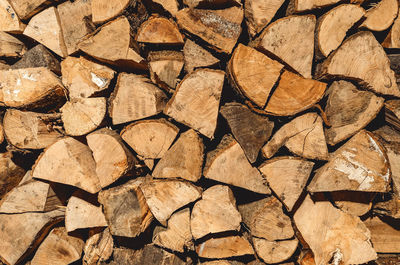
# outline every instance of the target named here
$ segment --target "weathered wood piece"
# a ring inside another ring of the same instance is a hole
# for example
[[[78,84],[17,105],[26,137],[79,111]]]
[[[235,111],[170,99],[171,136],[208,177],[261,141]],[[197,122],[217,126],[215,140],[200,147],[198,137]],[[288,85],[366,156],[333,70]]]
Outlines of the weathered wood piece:
[[[291,240],[275,241],[270,241],[260,238],[253,238],[254,249],[258,255],[264,262],[269,264],[272,263],[279,263],[289,259],[295,252],[298,246],[298,242],[297,238]]]
[[[399,130],[400,130],[400,100],[389,100],[385,102],[385,121],[388,123],[393,127]]]
[[[148,56],[150,75],[152,82],[157,84],[164,89],[168,91],[175,88],[178,82],[178,78],[183,68],[184,64],[184,60],[183,53],[174,51],[164,50],[165,51],[150,52],[149,56]]]
[[[392,25],[394,21],[397,16],[399,9],[399,4],[397,0],[382,0],[374,6],[372,8],[368,9],[365,15],[366,19],[360,27],[364,27],[372,31],[382,31],[388,29]]]
[[[342,0],[291,0],[289,4],[289,5],[287,13],[298,13],[306,11],[309,11],[326,7],[333,5],[341,1]]]
[[[35,14],[39,12],[45,8],[50,3],[46,0],[9,0],[9,1],[11,5],[14,9],[20,19],[25,20],[29,19],[30,18]]]
[[[375,203],[373,206],[373,210],[372,211],[375,215],[393,218],[396,219],[400,219],[400,197],[397,193],[399,192],[397,191],[393,194],[389,200],[384,201]]]
[[[26,49],[26,48],[23,42],[11,35],[7,33],[0,31],[0,56],[3,57],[20,57],[25,53]]]
[[[224,258],[237,257],[247,255],[254,255],[254,251],[251,245],[248,240],[243,237],[239,236],[227,236],[229,237],[216,238],[212,238],[202,243],[196,247],[196,251],[199,257],[208,258],[217,258],[219,259]]]
[[[177,0],[151,0],[151,2],[157,5],[161,5],[163,9],[170,13],[173,17],[175,17],[177,12],[178,12],[179,6],[179,4]]]
[[[189,73],[193,72],[195,68],[204,67],[210,67],[218,64],[220,60],[215,57],[208,51],[193,41],[189,39],[186,39],[183,49],[185,65],[185,70],[188,74]]]
[[[1,0],[0,3],[0,31],[4,32],[17,33],[22,33],[26,26],[20,20],[14,9],[8,0]]]
[[[241,6],[241,1],[237,0],[183,0],[183,3],[191,8],[197,8],[201,9],[208,8],[220,8],[228,6]]]
[[[10,152],[6,152],[4,153],[0,153],[0,199],[7,193],[15,187],[18,186],[19,183],[23,178],[26,172],[25,170],[18,165],[14,163],[12,159],[14,155]]]
[[[113,250],[113,246],[114,244],[113,239],[108,228],[106,228],[102,231],[98,232],[97,230],[93,230],[89,231],[89,237],[86,241],[85,245],[83,249],[84,253],[82,261],[84,265],[95,265],[107,260],[111,257]]]
[[[128,7],[128,6],[131,1],[129,0],[118,0],[114,1],[100,0],[91,0],[91,4],[92,20],[95,23],[99,24],[107,21],[117,16],[122,13],[124,9]]]
[[[172,45],[183,45],[184,41],[182,36],[176,24],[172,21],[166,18],[159,16],[153,15],[140,26],[137,33],[136,37],[136,41],[147,44]]]
[[[396,49],[400,48],[400,18],[398,15],[397,17],[394,21],[392,27],[389,32],[387,36],[382,44],[383,47],[387,48],[391,48]]]
[[[377,217],[372,217],[374,218],[367,219],[364,223],[371,232],[371,241],[373,245],[376,252],[381,253],[400,253],[400,247],[398,243],[400,239],[400,232],[397,227],[398,227],[398,222],[394,222],[390,224],[384,221]]]
[[[58,60],[48,49],[41,44],[39,44],[29,50],[24,54],[20,60],[11,66],[11,69],[31,68],[42,67],[46,68],[59,75],[61,72],[60,62]]]
[[[357,193],[349,191],[350,192],[341,191],[339,192],[332,192],[330,195],[335,205],[342,210],[346,212],[355,216],[363,216],[371,210],[372,206],[372,201],[376,195],[372,193],[359,192]]]

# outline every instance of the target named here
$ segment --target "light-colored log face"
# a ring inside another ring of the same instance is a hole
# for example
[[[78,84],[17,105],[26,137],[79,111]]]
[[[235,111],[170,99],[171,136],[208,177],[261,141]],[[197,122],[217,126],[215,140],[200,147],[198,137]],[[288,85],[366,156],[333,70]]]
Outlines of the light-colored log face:
[[[306,78],[311,78],[311,71],[314,52],[314,32],[316,24],[316,18],[312,15],[307,15],[303,16],[289,16],[278,20],[272,23],[265,29],[261,35],[257,48],[271,53],[276,56],[300,74]]]
[[[326,13],[318,19],[317,36],[317,42],[318,48],[322,55],[326,57],[334,50],[338,48],[344,39],[348,30],[357,22],[362,18],[366,11],[361,7],[357,5],[347,4],[343,4],[339,6],[332,9]]]
[[[265,262],[269,264],[270,263],[277,263],[282,262],[288,259],[293,255],[297,248],[298,242],[296,238],[291,240],[277,241],[269,241],[264,239],[258,238],[253,238],[253,242],[255,250],[260,258]]]
[[[260,170],[267,180],[269,185],[281,200],[290,212],[303,191],[304,188],[311,173],[314,163],[309,161],[294,157],[279,157],[269,160],[260,166]]]
[[[19,183],[23,178],[25,174],[26,173],[24,169],[14,163],[12,159],[13,155],[10,151],[5,153],[0,153],[0,198],[1,198],[8,192],[18,185]]]
[[[86,241],[85,245],[83,249],[84,253],[83,260],[83,264],[88,265],[95,265],[99,263],[109,259],[112,255],[114,242],[112,237],[108,228],[105,228],[102,232],[93,233],[89,232],[89,237]]]
[[[153,83],[157,84],[168,91],[175,88],[178,82],[178,77],[183,69],[184,63],[183,53],[174,51],[159,51],[157,52],[150,52],[148,57],[149,63],[150,76]]]
[[[239,236],[227,236],[229,237],[216,238],[212,238],[202,243],[196,247],[196,251],[199,257],[210,258],[219,258],[217,259],[224,258],[235,257],[247,255],[254,255],[254,251],[248,240],[243,237]]]
[[[373,217],[364,221],[364,223],[371,232],[371,241],[377,253],[396,253],[400,252],[400,247],[398,243],[400,239],[400,233],[394,224],[391,225],[383,220],[377,217]]]
[[[113,1],[103,0],[91,0],[91,5],[92,19],[94,23],[101,23],[109,20],[113,18],[122,13],[123,10],[128,6],[130,1],[128,0],[117,0]]]
[[[339,192],[334,192],[330,193],[331,198],[335,205],[345,212],[346,212],[355,216],[362,216],[371,210],[372,206],[372,201],[376,195],[372,193],[358,192],[360,193],[348,192],[341,191]]]
[[[240,91],[248,98],[260,107],[262,108],[265,106],[271,90],[277,81],[284,66],[278,62],[271,59],[265,55],[250,47],[240,44],[235,50],[228,64],[228,70],[232,79]]]
[[[156,16],[150,18],[139,27],[136,38],[137,41],[140,42],[152,44],[162,44],[179,45],[183,45],[184,41],[182,36],[177,26],[174,22],[167,19],[167,18]]]
[[[147,78],[139,75],[122,73],[118,77],[117,84],[113,94],[110,98],[110,108],[109,112],[112,119],[113,124],[120,124],[152,116],[161,112],[164,108],[167,99],[166,95]]]
[[[186,132],[181,134],[172,147],[163,155],[161,160],[157,164],[153,171],[152,176],[156,178],[179,178],[188,180],[194,182],[198,181],[201,177],[204,154],[204,147],[202,139],[199,136],[194,130],[189,130]]]
[[[398,163],[398,162],[400,158],[400,154],[399,147],[400,147],[399,143],[389,143],[385,142],[383,145],[385,146],[386,150],[386,154],[387,154],[391,170],[394,190],[400,197],[400,163]]]
[[[331,259],[337,260],[343,264],[361,264],[376,259],[377,255],[370,241],[370,233],[367,227],[361,221],[358,217],[345,213],[331,205],[330,201],[324,201],[314,202],[308,195],[294,216],[294,221],[303,238],[310,247],[314,254],[315,264],[328,264]]]
[[[185,64],[185,69],[187,73],[191,73],[195,68],[202,67],[209,67],[215,65],[220,61],[215,57],[208,51],[201,47],[191,40],[190,39],[186,39],[185,44],[183,49]]]
[[[206,165],[203,171],[203,173],[206,178],[215,180],[224,183],[243,188],[255,192],[263,194],[269,194],[270,191],[260,173],[257,169],[253,167],[247,159],[240,145],[230,136],[225,136],[217,148],[217,149],[212,152],[208,153],[207,158]]]
[[[45,7],[46,0],[29,0],[31,1],[23,0],[9,0],[10,3],[14,9],[20,19],[25,20],[30,18],[31,17],[36,13],[43,9],[44,5]]]
[[[389,100],[385,102],[385,121],[390,125],[395,128],[395,129],[400,130],[400,100]]]
[[[220,100],[221,96],[225,73],[219,70],[203,69],[199,69],[187,75],[178,86],[173,96],[164,109],[165,114],[184,124],[198,131],[209,138],[213,138],[215,129],[217,124],[217,120]]]
[[[181,28],[202,39],[210,44],[215,49],[220,52],[231,53],[241,33],[241,25],[243,18],[243,9],[240,7],[232,7],[221,10],[217,10],[195,9],[185,8],[179,11],[176,16],[178,24]]]
[[[150,209],[154,216],[159,222],[165,226],[167,221],[174,211],[196,200],[201,197],[201,189],[188,182],[181,181],[175,180],[163,180],[161,181],[154,181],[147,183],[142,184],[140,187],[143,193],[147,203]]]
[[[26,49],[24,43],[19,40],[11,35],[7,33],[3,32],[0,31],[0,56],[3,57],[20,57],[25,53]]]
[[[14,33],[21,33],[25,28],[25,26],[20,20],[14,9],[7,0],[1,0],[0,3],[0,31]]]
[[[310,10],[317,9],[328,6],[333,5],[341,1],[339,0],[293,0],[293,11],[297,13],[297,12],[301,12]]]
[[[312,181],[307,189],[312,192],[335,191],[345,190],[377,192],[386,192],[388,191],[391,174],[387,157],[386,152],[379,142],[376,139],[373,134],[363,130],[358,133],[354,136],[345,144],[332,154],[328,163],[318,170]]]
[[[400,48],[400,17],[398,16],[397,16],[389,33],[386,38],[382,44],[383,47],[388,48]]]
[[[179,5],[177,0],[152,0],[152,2],[160,5],[174,17],[175,17],[177,12],[178,12],[179,6],[177,5]]]
[[[390,27],[397,16],[399,8],[399,4],[397,0],[382,0],[373,7],[368,9],[365,15],[366,19],[360,27],[364,27],[372,31],[382,31],[387,29]]]

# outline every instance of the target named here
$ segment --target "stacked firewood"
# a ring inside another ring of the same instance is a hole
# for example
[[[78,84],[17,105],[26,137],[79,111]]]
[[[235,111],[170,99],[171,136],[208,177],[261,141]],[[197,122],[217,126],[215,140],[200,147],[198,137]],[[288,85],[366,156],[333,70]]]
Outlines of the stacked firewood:
[[[61,264],[168,265],[201,264],[208,265],[273,264],[300,265],[387,264],[400,264],[400,185],[400,21],[398,0],[356,0],[348,2],[332,0],[118,0],[0,0],[0,263],[11,264],[50,265]]]

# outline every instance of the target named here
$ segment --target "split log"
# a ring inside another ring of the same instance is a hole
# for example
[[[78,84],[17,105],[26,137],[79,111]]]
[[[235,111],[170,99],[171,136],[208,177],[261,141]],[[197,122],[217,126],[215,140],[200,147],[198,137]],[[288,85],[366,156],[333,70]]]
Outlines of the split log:
[[[11,5],[14,9],[20,19],[25,20],[29,19],[30,18],[35,14],[39,12],[45,8],[49,3],[49,1],[45,0],[9,0],[9,1]]]
[[[314,15],[306,15],[304,16],[291,16],[279,19],[272,23],[262,32],[256,45],[257,48],[265,52],[270,53],[286,64],[300,74],[306,78],[311,78],[312,63],[314,52],[314,32],[316,24],[316,19]]]
[[[174,94],[164,109],[165,114],[186,125],[198,131],[209,138],[213,138],[216,127],[220,100],[223,86],[225,73],[219,70],[203,69],[199,69],[195,71],[185,76],[185,77],[178,86]]]
[[[63,57],[67,56],[67,48],[64,41],[58,10],[54,7],[50,7],[31,18],[23,34],[41,43],[54,52],[60,56]]]
[[[115,71],[114,71],[108,67],[98,64],[88,60],[83,57],[76,58],[74,57],[67,57],[61,64],[62,81],[66,88],[68,88],[70,98],[85,97],[90,97],[94,96],[98,93],[108,89],[109,85],[115,74]]]
[[[18,39],[7,33],[3,32],[0,31],[0,56],[3,57],[20,57],[25,53],[26,49],[26,48],[23,42],[22,42]]]
[[[372,206],[372,201],[376,195],[372,193],[360,192],[354,192],[348,191],[350,192],[339,191],[341,192],[332,192],[330,195],[332,200],[336,206],[345,212],[357,216],[363,216],[371,210]]]
[[[178,26],[172,21],[166,18],[155,15],[153,15],[140,26],[137,33],[136,37],[136,41],[147,44],[172,45],[183,45],[184,43],[183,37],[179,31]]]
[[[168,221],[167,229],[156,234],[153,239],[153,243],[164,248],[179,252],[183,252],[187,249],[193,249],[192,235],[190,227],[190,208],[186,208],[173,214]]]
[[[268,143],[262,148],[262,153],[266,158],[270,158],[284,145],[293,153],[303,157],[311,159],[324,160],[328,160],[328,151],[323,130],[323,125],[321,117],[315,113],[307,113],[296,118],[282,126],[272,137]]]
[[[322,64],[317,67],[317,76],[325,78],[338,77],[342,79],[345,78],[356,81],[377,93],[387,95],[400,96],[400,92],[397,86],[394,72],[390,68],[390,62],[382,47],[371,32],[363,31],[351,36],[343,42],[344,43],[327,58]],[[369,54],[374,54],[373,58]]]
[[[170,93],[170,89],[175,89],[176,85],[178,82],[178,77],[182,70],[184,63],[184,58],[182,52],[171,51],[163,50],[165,51],[151,52],[148,57],[150,74],[152,82],[158,85]]]
[[[274,123],[264,116],[258,115],[243,105],[232,102],[233,103],[228,103],[223,106],[220,111],[222,115],[227,121],[233,135],[240,145],[249,161],[252,163],[256,162],[261,148],[270,137],[274,126]]]
[[[240,7],[231,7],[220,10],[213,10],[185,8],[177,12],[176,16],[178,24],[182,29],[200,38],[212,46],[216,51],[230,54],[236,43],[241,33],[241,25],[243,18],[243,9]]]
[[[302,193],[312,171],[314,163],[300,158],[287,156],[289,157],[278,157],[267,161],[260,166],[259,169],[266,179],[270,187],[275,193],[289,211],[291,211]]]
[[[400,253],[400,247],[398,243],[400,239],[400,232],[398,228],[398,222],[392,220],[392,223],[388,223],[381,219],[377,217],[372,217],[374,218],[367,219],[364,223],[371,232],[371,240],[373,245],[376,252],[381,253]]]
[[[144,183],[139,187],[143,193],[147,203],[151,211],[154,216],[162,225],[166,226],[166,222],[175,211],[184,206],[196,200],[201,197],[201,189],[188,182],[181,181],[175,180],[164,180],[160,181],[152,181],[148,183]]]
[[[287,13],[291,14],[292,13],[299,13],[312,10],[319,9],[333,5],[341,1],[342,0],[292,0],[289,2],[289,6],[287,12]]]
[[[376,96],[371,92],[358,90],[352,83],[345,81],[334,81],[327,91],[328,99],[325,109],[326,116],[331,126],[330,128],[325,129],[327,144],[334,145],[348,138],[356,133],[372,121],[378,114],[384,103],[384,99]]]
[[[202,243],[196,247],[196,251],[199,257],[208,258],[219,258],[217,259],[225,258],[236,257],[248,255],[254,255],[254,251],[251,245],[248,240],[243,237],[239,236],[227,236],[229,237],[216,238],[212,238]]]
[[[393,25],[387,36],[382,44],[382,46],[386,48],[399,49],[400,47],[400,18],[398,15],[397,18],[394,20]]]
[[[69,136],[58,141],[47,148],[38,159],[34,165],[32,174],[33,178],[41,179],[78,187],[90,193],[97,193],[101,188],[96,172],[96,165],[89,147]]]
[[[100,185],[103,188],[113,183],[132,169],[137,162],[133,155],[124,144],[119,134],[111,129],[103,128],[90,134],[86,137],[89,148],[92,150],[94,159],[96,163],[96,172],[99,179]]]
[[[207,154],[206,164],[202,174],[207,178],[231,185],[239,187],[255,192],[263,194],[270,194],[270,191],[259,171],[250,164],[246,157],[244,152],[238,143],[230,135],[226,135],[216,149]]]
[[[322,56],[327,57],[330,53],[338,48],[346,36],[347,31],[357,23],[365,14],[365,10],[361,7],[357,5],[347,4],[343,4],[334,8],[327,12],[317,20],[316,38],[317,40],[316,47],[318,51]]]
[[[350,191],[387,192],[389,188],[389,184],[391,177],[390,167],[385,150],[372,133],[362,130],[353,137],[341,147],[332,154],[327,164],[320,168],[309,185],[307,189],[311,192]]]
[[[73,98],[60,108],[61,114],[61,118],[63,122],[65,131],[69,135],[75,136],[79,136],[84,135],[94,130],[100,126],[104,119],[106,115],[106,98],[101,97],[97,98]]]
[[[400,143],[400,132],[387,125],[385,125],[374,131],[372,132],[376,135],[383,139],[384,139],[384,141],[391,143]],[[385,146],[386,148],[386,145]]]
[[[327,84],[316,80],[303,78],[298,75],[288,71],[284,71],[275,90],[274,90],[267,103],[265,110],[268,114],[280,116],[289,116],[294,115],[302,111],[309,109],[323,97]]]
[[[147,205],[143,194],[138,186],[146,182],[144,178],[136,178],[135,180],[131,180],[123,185],[104,190],[99,193],[98,200],[103,206],[104,213],[109,226],[110,232],[113,236],[132,237],[136,237],[148,227],[153,219],[153,217]]]
[[[164,119],[160,119],[156,120],[144,120],[133,123],[124,128],[124,129],[121,133],[122,138],[140,157],[154,159],[162,158],[169,148],[178,134],[179,130],[176,126]]]
[[[183,0],[183,3],[191,8],[197,8],[201,9],[208,8],[220,8],[228,6],[242,6],[241,1],[237,0]]]
[[[117,83],[113,93],[109,100],[110,102],[109,113],[112,119],[114,125],[149,117],[157,114],[163,110],[167,100],[166,95],[159,88],[152,84],[148,78],[139,75],[122,73],[118,77]]]
[[[14,9],[10,3],[6,0],[1,0],[0,3],[0,31],[5,32],[14,33],[18,33],[18,34],[22,33],[26,26],[20,20]]]
[[[392,218],[396,219],[400,219],[400,196],[396,193],[394,193],[389,200],[375,203],[373,207],[373,213],[379,216],[389,217]]]
[[[89,237],[86,241],[85,245],[83,249],[84,253],[83,258],[83,265],[92,265],[103,264],[102,262],[107,260],[111,257],[113,250],[113,239],[108,228],[105,228],[103,231],[99,232],[97,230],[93,230],[89,231]]]
[[[393,127],[398,130],[400,130],[400,100],[389,100],[385,102],[385,121],[391,125]]]
[[[152,176],[156,178],[179,178],[191,181],[196,182],[202,177],[202,171],[204,152],[204,145],[202,139],[194,130],[189,130],[186,132],[181,134],[177,140],[163,156],[154,169]]]
[[[315,264],[329,264],[331,260],[336,260],[336,264],[359,264],[366,263],[377,258],[377,254],[371,244],[370,239],[370,233],[367,227],[363,224],[359,218],[344,212],[334,207],[327,201],[314,202],[308,195],[294,215],[294,221],[303,238],[310,247],[314,255]]]
[[[91,5],[92,21],[97,24],[103,23],[117,16],[122,13],[124,9],[126,9],[131,1],[129,0],[119,0],[115,1],[101,0],[91,0]]]
[[[53,229],[50,233],[45,239],[36,252],[30,264],[33,265],[61,264],[69,264],[79,260],[80,259],[84,244],[84,242],[81,238],[69,235],[64,227],[58,227]]]
[[[216,65],[219,63],[219,59],[213,56],[210,52],[198,45],[193,41],[189,39],[186,39],[183,49],[185,65],[185,70],[188,74],[194,71],[194,69],[201,67],[211,67]]]
[[[236,207],[236,201],[234,196],[229,187],[221,185],[216,185],[210,188],[209,188],[203,192],[201,201],[200,199],[193,207],[190,222],[191,231],[195,240],[202,238],[207,235],[229,231],[239,231],[242,218]]]
[[[278,79],[284,66],[278,62],[271,59],[265,55],[250,47],[239,44],[235,50],[228,64],[227,70],[231,79],[238,91],[257,105],[262,108],[264,107],[271,91]]]
[[[13,155],[10,151],[5,153],[0,153],[0,199],[11,190],[15,187],[18,186],[19,183],[23,178],[25,174],[25,170],[18,165],[13,162],[12,157],[13,159]]]
[[[161,5],[163,9],[170,13],[173,17],[175,17],[177,12],[178,12],[179,6],[178,6],[179,4],[177,0],[151,0],[153,4],[157,5]]]
[[[253,238],[254,249],[258,255],[264,262],[269,264],[272,263],[279,263],[289,259],[294,254],[296,250],[298,245],[298,241],[296,238],[291,240],[275,241],[269,241],[264,239],[258,238]]]
[[[399,4],[397,0],[382,0],[373,7],[367,10],[365,15],[366,19],[360,27],[366,28],[372,31],[383,31],[387,29],[392,25],[394,21],[397,16],[399,8]]]
[[[7,70],[0,71],[0,82],[2,85],[0,92],[0,102],[8,107],[21,108],[39,108],[54,104],[61,101],[65,95],[64,87],[57,76],[47,68],[40,67],[38,68],[32,68],[20,69],[5,71]]]

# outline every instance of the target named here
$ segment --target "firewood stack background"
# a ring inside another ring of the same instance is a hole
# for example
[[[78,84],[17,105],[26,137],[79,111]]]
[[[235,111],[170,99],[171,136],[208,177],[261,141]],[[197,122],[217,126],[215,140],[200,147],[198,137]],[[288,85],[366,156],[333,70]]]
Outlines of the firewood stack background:
[[[137,0],[0,0],[0,263],[9,264],[51,265],[60,264],[167,265],[202,264],[206,265],[277,264],[293,265],[400,264],[400,208],[400,29],[399,0],[356,0],[349,2],[334,0]]]

